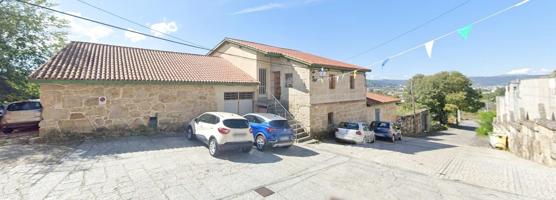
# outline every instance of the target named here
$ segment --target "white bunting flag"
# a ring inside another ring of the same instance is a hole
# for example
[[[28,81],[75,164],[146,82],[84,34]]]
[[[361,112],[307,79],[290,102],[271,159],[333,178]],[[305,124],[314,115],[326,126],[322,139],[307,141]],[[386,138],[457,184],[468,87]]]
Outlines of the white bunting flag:
[[[434,40],[432,40],[426,43],[425,44],[426,51],[429,58],[431,58],[432,54],[432,49],[434,44]]]

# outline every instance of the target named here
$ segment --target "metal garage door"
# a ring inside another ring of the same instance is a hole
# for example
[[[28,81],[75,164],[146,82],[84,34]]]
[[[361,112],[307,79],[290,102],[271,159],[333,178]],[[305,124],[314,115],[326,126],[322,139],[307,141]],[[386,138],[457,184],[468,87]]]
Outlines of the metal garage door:
[[[235,113],[243,115],[244,114],[253,112],[253,93],[251,92],[228,92],[224,93],[224,111],[227,112]]]

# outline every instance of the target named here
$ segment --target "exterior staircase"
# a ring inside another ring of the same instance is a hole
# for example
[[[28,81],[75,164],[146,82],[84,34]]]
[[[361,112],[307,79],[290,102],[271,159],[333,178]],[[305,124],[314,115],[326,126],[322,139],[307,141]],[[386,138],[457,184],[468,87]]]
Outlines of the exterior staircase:
[[[272,99],[268,101],[267,108],[267,113],[270,113],[278,115],[283,117],[287,119],[290,126],[293,130],[296,138],[295,142],[300,143],[309,144],[318,142],[318,141],[312,138],[310,133],[305,129],[301,122],[297,121],[294,116],[294,115],[289,112],[281,103],[280,101],[273,96],[272,95]]]

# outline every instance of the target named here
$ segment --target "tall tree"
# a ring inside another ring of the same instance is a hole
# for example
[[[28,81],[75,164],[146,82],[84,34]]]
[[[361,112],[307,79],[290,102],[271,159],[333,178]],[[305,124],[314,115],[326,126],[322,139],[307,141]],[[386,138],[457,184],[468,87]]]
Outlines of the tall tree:
[[[66,33],[63,29],[67,26],[67,22],[50,12],[45,11],[35,7],[11,0],[0,0],[0,88],[0,103],[8,101],[13,101],[32,98],[38,98],[38,85],[29,82],[28,77],[31,71],[43,63],[57,50],[65,44]],[[30,2],[47,7],[54,6],[46,0],[30,0]]]
[[[413,95],[414,93],[416,103],[428,107],[430,110],[434,119],[443,123],[447,123],[448,115],[458,110],[461,110],[469,112],[476,112],[484,105],[480,100],[481,94],[471,87],[471,82],[469,79],[459,72],[441,72],[433,75],[427,76],[420,74],[416,75],[410,79],[404,96],[406,100],[405,102],[410,102],[412,96],[409,96],[411,88],[409,84],[413,83]]]

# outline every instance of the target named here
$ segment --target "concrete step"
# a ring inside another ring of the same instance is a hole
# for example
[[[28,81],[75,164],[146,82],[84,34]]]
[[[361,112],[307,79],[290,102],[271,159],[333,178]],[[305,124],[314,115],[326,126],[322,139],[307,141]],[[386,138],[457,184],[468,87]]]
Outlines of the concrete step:
[[[312,139],[308,134],[307,136],[300,138],[297,139],[298,144],[299,143],[303,143],[307,141]]]
[[[297,143],[306,144],[314,144],[319,143],[319,141],[314,139],[311,139],[307,140],[303,142],[299,142]]]
[[[306,132],[304,132],[296,134],[296,138],[303,138],[308,136],[310,135]]]
[[[298,134],[306,131],[305,130],[305,129],[300,126],[296,127],[298,128],[292,128],[294,132],[294,133]]]

